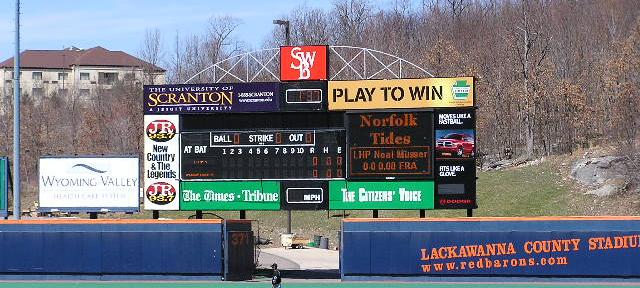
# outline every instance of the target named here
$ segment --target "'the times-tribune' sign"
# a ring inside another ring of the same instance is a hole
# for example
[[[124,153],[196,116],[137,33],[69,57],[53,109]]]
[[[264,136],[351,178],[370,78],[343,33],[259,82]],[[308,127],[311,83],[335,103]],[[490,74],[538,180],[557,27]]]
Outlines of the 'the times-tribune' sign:
[[[276,181],[225,181],[217,182],[199,181],[195,182],[183,181],[180,188],[181,192],[180,207],[181,210],[280,210],[280,183]]]
[[[431,108],[454,107],[472,107],[474,103],[474,96],[473,77],[460,77],[458,78],[437,78],[415,79],[377,80],[347,81],[329,81],[328,87],[329,97],[329,110],[376,109],[407,108]]]

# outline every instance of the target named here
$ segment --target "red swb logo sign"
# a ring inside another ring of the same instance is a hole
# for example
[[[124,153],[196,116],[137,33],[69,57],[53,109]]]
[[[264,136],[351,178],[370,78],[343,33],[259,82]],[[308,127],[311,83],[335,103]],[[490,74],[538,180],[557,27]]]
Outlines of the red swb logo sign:
[[[280,48],[280,80],[284,81],[307,80],[327,80],[328,61],[327,46],[285,46]]]

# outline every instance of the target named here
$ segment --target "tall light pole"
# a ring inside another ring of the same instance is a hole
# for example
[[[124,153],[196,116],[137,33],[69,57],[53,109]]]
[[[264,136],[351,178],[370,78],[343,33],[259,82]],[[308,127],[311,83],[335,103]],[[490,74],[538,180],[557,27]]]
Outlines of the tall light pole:
[[[285,30],[285,44],[286,46],[290,46],[290,22],[287,20],[273,20],[273,24],[276,25],[284,26]],[[291,210],[287,210],[287,234],[291,234],[292,230],[292,214]]]
[[[18,220],[21,218],[20,197],[20,188],[21,184],[20,179],[20,45],[19,47],[20,39],[19,33],[20,31],[20,26],[19,22],[20,16],[20,0],[16,0],[15,29],[15,45],[14,68],[14,106],[13,113],[14,117],[13,142],[13,209],[14,219]]]
[[[277,25],[284,26],[285,30],[285,44],[286,46],[290,46],[290,22],[287,20],[273,20],[273,24]]]

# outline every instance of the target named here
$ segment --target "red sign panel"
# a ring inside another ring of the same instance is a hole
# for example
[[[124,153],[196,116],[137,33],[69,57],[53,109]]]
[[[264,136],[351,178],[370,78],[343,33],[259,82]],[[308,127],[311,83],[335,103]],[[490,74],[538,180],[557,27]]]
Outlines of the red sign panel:
[[[284,46],[280,48],[280,81],[311,80],[327,80],[328,70],[328,57],[327,46]]]

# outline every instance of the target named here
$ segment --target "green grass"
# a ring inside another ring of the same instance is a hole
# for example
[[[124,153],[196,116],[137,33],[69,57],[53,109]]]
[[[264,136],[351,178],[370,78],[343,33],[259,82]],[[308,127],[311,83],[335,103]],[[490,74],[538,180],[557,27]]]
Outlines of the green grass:
[[[570,189],[564,183],[557,167],[559,161],[549,160],[535,166],[529,166],[497,171],[479,171],[477,185],[478,209],[474,210],[474,216],[493,216],[497,217],[516,216],[541,216],[572,215],[577,213],[570,209],[568,203],[571,196]],[[293,232],[304,236],[323,235],[329,237],[333,245],[340,227],[343,211],[293,211]],[[261,236],[272,239],[275,243],[279,243],[279,234],[286,232],[286,221],[287,217],[285,211],[247,211],[247,218],[258,220]],[[427,212],[427,217],[466,217],[466,210],[432,210]],[[419,211],[380,211],[380,217],[419,217]],[[159,216],[176,219],[185,219],[196,212],[161,212]],[[224,218],[239,218],[239,211],[211,211],[206,213],[213,213]],[[372,217],[372,211],[352,211],[345,211],[348,218],[363,217]],[[141,214],[131,215],[136,218],[151,218],[150,211],[145,211]],[[216,218],[213,216],[205,214],[205,218]]]
[[[477,174],[479,178],[477,182],[478,204],[479,208],[475,211],[477,216],[546,216],[569,215],[573,214],[567,208],[570,190],[562,182],[562,178],[554,166],[555,162],[548,161],[536,166],[531,166],[499,171],[481,172]]]

